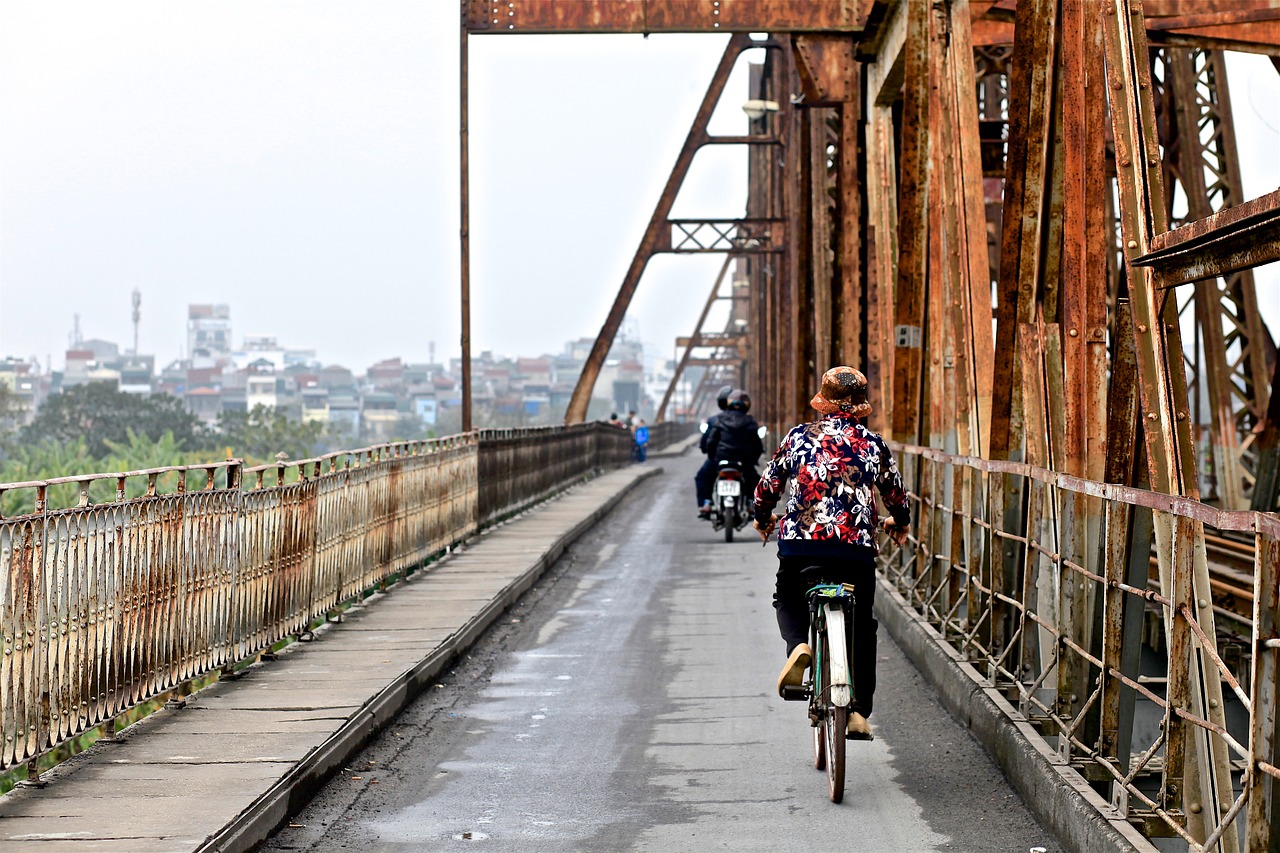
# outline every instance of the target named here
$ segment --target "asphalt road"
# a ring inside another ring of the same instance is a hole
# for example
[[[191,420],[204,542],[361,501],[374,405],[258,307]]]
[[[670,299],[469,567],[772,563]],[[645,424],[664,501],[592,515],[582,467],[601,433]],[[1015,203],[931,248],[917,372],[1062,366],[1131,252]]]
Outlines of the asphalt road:
[[[694,517],[691,480],[696,458],[662,459],[667,474],[648,480],[564,555],[535,588],[448,673],[262,849],[270,851],[423,851],[477,849],[496,851],[973,851],[1060,851],[977,743],[950,716],[882,629],[873,743],[848,743],[848,782],[843,805],[827,801],[824,775],[812,768],[811,735],[802,703],[782,702],[772,690],[784,656],[771,605],[775,547],[762,548],[749,529],[731,545]]]

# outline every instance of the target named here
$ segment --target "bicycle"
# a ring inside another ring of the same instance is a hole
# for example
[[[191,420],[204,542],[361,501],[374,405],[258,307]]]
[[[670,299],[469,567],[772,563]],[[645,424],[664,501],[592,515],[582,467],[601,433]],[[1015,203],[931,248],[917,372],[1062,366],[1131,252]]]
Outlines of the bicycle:
[[[815,583],[807,592],[810,612],[810,647],[814,653],[809,678],[798,687],[784,688],[783,699],[809,700],[808,713],[813,732],[814,767],[826,771],[829,798],[834,803],[842,802],[845,785],[846,734],[849,714],[853,708],[854,698],[851,659],[851,632],[853,617],[854,589],[850,584]],[[805,570],[818,576],[820,569]]]
[[[814,655],[808,677],[798,686],[783,686],[782,697],[788,701],[809,701],[808,713],[813,731],[814,767],[826,771],[829,798],[834,804],[842,802],[845,785],[846,746],[848,718],[856,702],[852,663],[855,590],[852,584],[827,582],[823,576],[827,569],[815,565],[802,571],[801,576],[810,585],[806,593],[810,613],[809,643]],[[906,529],[897,527],[887,520],[882,526],[894,539],[905,538]],[[760,531],[765,544],[776,520],[776,516],[765,529]]]

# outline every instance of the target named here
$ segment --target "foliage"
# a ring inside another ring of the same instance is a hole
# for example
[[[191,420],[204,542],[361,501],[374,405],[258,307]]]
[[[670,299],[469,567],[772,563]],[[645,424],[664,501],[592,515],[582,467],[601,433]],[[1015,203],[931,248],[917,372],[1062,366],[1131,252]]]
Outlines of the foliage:
[[[127,429],[124,442],[106,441],[107,453],[101,457],[91,455],[84,437],[68,442],[45,441],[32,445],[15,445],[8,450],[0,461],[0,482],[8,483],[46,480],[99,473],[122,472],[221,461],[210,452],[185,450],[168,431],[155,440]],[[35,488],[5,491],[0,509],[7,516],[29,513],[34,509]],[[72,483],[56,485],[48,489],[47,502],[52,509],[74,506],[79,500],[80,486]],[[90,502],[97,504],[115,500],[117,482],[107,478],[92,482],[89,493]],[[135,477],[126,482],[126,497],[136,497],[146,492],[147,484],[145,477]],[[162,490],[172,489],[177,475],[166,475],[159,484]],[[197,479],[188,483],[191,488],[204,486],[203,475],[195,475]]]
[[[282,411],[258,404],[249,413],[226,411],[219,414],[214,441],[223,446],[228,454],[249,460],[273,461],[276,453],[285,452],[291,460],[309,458],[323,449],[324,424],[317,422],[302,422],[292,420]]]
[[[6,383],[0,382],[0,432],[8,432],[14,430],[19,418],[25,409],[23,401]]]
[[[103,383],[90,383],[66,389],[45,401],[35,419],[21,431],[21,444],[31,445],[49,442],[64,444],[84,439],[91,457],[104,458],[109,452],[109,442],[129,443],[129,431],[157,442],[165,433],[171,433],[175,442],[184,449],[193,450],[203,445],[203,434],[198,420],[186,411],[182,401],[170,395],[155,395],[148,397],[123,393]]]

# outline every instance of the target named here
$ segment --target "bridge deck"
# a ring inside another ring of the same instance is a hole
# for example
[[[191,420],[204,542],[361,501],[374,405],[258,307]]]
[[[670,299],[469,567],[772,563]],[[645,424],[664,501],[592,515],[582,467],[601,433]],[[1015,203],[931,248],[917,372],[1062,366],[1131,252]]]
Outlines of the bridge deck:
[[[464,830],[485,831],[492,850],[679,849],[734,837],[733,849],[801,849],[838,826],[850,849],[1058,850],[968,732],[952,719],[882,629],[875,743],[851,744],[849,793],[844,807],[826,803],[822,777],[808,765],[803,708],[770,695],[781,652],[769,602],[774,553],[747,539],[727,546],[692,518],[689,481],[695,459],[663,459],[669,473],[638,485],[623,506],[573,547],[573,563],[576,609],[552,600],[523,620],[523,648],[501,651],[491,684],[476,686],[483,732],[373,764],[353,755],[376,721],[383,724],[517,597],[555,556],[639,480],[638,468],[608,474],[482,537],[439,567],[351,614],[345,624],[232,682],[221,683],[131,729],[123,743],[97,746],[50,775],[47,789],[17,791],[0,801],[0,848],[59,851],[189,851],[214,843],[238,850],[263,838],[318,776],[340,767],[377,767],[340,773],[315,807],[340,813],[303,816],[271,842],[275,849],[441,849]],[[509,685],[532,676],[520,668],[566,662],[575,672],[532,700]],[[520,702],[550,706],[545,723],[528,730],[531,710]],[[453,772],[441,783],[436,769],[445,763]]]

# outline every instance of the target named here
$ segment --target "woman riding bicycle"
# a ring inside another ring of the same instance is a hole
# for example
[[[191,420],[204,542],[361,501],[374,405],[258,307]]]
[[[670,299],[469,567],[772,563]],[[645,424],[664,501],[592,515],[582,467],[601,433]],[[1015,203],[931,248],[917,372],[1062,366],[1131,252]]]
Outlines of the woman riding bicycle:
[[[872,612],[874,597],[877,514],[872,485],[879,491],[894,521],[885,527],[897,543],[905,543],[910,514],[902,479],[884,439],[860,422],[871,413],[866,376],[851,367],[837,366],[824,373],[820,390],[810,403],[823,417],[797,426],[785,436],[762,475],[755,491],[754,526],[766,541],[779,518],[772,514],[787,485],[788,499],[779,530],[779,560],[774,601],[779,628],[789,655],[777,682],[780,695],[786,686],[799,686],[813,658],[808,639],[809,612],[805,594],[811,582],[801,573],[816,566],[827,583],[851,583],[855,589],[853,656],[855,706],[848,718],[848,734],[853,738],[871,739],[869,724],[875,681],[877,623]]]

